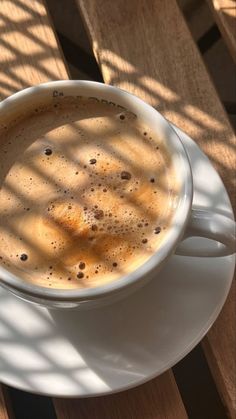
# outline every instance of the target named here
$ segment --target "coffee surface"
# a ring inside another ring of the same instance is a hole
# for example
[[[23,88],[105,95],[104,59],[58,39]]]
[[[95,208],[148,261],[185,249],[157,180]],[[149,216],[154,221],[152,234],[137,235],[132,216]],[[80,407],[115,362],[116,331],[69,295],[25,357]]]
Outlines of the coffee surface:
[[[94,99],[72,99],[64,98],[44,108],[36,109],[17,120],[1,131],[0,149],[0,264],[28,282],[47,287],[68,289],[103,285],[133,271],[145,262],[158,249],[166,234],[171,221],[177,194],[175,176],[170,157],[160,138],[147,127],[143,126],[135,115],[114,105],[99,102]]]

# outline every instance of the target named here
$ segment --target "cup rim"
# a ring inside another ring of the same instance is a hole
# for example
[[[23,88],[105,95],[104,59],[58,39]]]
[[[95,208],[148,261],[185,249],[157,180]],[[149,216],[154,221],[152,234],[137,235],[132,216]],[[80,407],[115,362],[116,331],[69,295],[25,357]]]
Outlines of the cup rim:
[[[11,109],[12,105],[22,105],[27,98],[33,97],[43,90],[45,91],[63,88],[86,88],[96,91],[96,89],[102,90],[106,95],[110,93],[114,94],[130,103],[135,104],[136,107],[140,107],[155,118],[156,122],[165,126],[166,137],[168,137],[169,144],[181,160],[182,164],[182,171],[184,174],[182,181],[182,195],[174,215],[176,228],[170,228],[168,234],[169,240],[163,241],[157,251],[143,264],[134,271],[104,285],[88,288],[68,290],[44,287],[28,283],[1,266],[0,269],[0,284],[14,292],[15,290],[26,296],[42,299],[49,301],[65,302],[82,301],[98,299],[126,288],[137,281],[154,271],[168,256],[172,254],[183,234],[189,218],[191,210],[193,194],[193,184],[191,167],[188,156],[180,138],[167,119],[154,108],[136,96],[120,88],[94,81],[74,80],[59,80],[40,84],[30,87],[24,89],[11,95],[0,103],[0,112]]]

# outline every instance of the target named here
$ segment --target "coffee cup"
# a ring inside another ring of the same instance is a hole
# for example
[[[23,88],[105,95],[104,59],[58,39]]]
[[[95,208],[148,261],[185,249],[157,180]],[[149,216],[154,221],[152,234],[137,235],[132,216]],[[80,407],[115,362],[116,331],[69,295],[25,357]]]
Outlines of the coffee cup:
[[[233,220],[219,213],[193,207],[193,182],[191,168],[187,153],[179,137],[168,121],[153,108],[138,98],[118,88],[100,83],[87,81],[54,81],[25,89],[2,101],[0,105],[0,121],[2,125],[6,124],[23,110],[37,109],[47,105],[52,99],[61,100],[80,97],[87,98],[121,109],[127,110],[160,136],[163,140],[167,149],[178,180],[178,195],[175,200],[174,212],[170,224],[160,245],[152,255],[140,266],[127,274],[123,275],[113,281],[98,286],[73,289],[59,289],[39,286],[28,282],[14,273],[6,266],[0,265],[0,284],[5,288],[24,300],[51,308],[74,308],[78,309],[91,308],[111,303],[126,296],[155,278],[164,265],[173,254],[198,257],[219,257],[235,253],[235,224]],[[199,248],[192,249],[184,239],[195,236],[208,238],[217,242],[217,246],[211,247],[207,250]]]

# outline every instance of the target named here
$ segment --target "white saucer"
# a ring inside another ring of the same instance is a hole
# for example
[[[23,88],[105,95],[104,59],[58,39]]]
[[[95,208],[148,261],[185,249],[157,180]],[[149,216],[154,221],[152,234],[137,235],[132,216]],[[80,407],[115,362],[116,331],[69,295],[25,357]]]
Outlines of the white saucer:
[[[29,391],[49,395],[68,397],[94,396],[115,392],[138,385],[160,374],[185,356],[201,339],[215,320],[226,298],[232,280],[234,267],[234,257],[208,258],[198,258],[173,256],[164,269],[153,282],[126,299],[111,306],[90,311],[78,312],[69,312],[49,311],[22,301],[0,288],[0,380],[4,383]],[[232,217],[232,211],[228,196],[222,182],[207,158],[190,138],[178,131],[188,151],[193,170],[195,190],[194,197],[194,204],[215,210]],[[201,239],[190,239],[189,245],[194,246],[198,245],[207,246],[216,245],[209,241]]]

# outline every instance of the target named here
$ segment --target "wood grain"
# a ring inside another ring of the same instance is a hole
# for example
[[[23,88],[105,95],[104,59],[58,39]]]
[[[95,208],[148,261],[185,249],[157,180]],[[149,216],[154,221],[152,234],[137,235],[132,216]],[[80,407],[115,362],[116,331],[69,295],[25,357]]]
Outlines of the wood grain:
[[[166,419],[183,419],[187,418],[185,410],[179,395],[178,390],[172,372],[169,371],[156,379],[137,388],[117,394],[104,397],[72,400],[64,399],[54,399],[54,403],[58,419]]]
[[[0,97],[3,98],[24,87],[48,80],[68,78],[67,70],[57,44],[50,21],[42,0],[1,0],[0,15]],[[172,373],[168,372],[155,381],[153,385],[149,384],[133,392],[128,392],[124,395],[119,395],[116,414],[124,419],[123,410],[134,411],[136,402],[140,409],[139,417],[178,419],[183,419],[187,417],[175,382]],[[105,409],[107,417],[112,418],[113,412],[110,397],[101,399],[93,405],[96,409],[96,417],[101,418]],[[68,412],[73,412],[73,407],[78,402],[69,400],[65,403],[55,398],[55,405],[59,418],[70,417]],[[95,416],[86,412],[91,412],[92,406],[91,402],[79,400],[78,404],[83,410],[83,417],[90,418]],[[134,407],[132,409],[127,407],[127,402]],[[134,417],[131,411],[130,418]],[[148,404],[144,399],[147,397]]]
[[[57,79],[64,79],[68,78],[67,70],[60,52],[58,46],[52,27],[42,0],[1,0],[0,5],[0,100],[12,93],[25,87],[50,80]]]
[[[208,3],[212,11],[217,24],[228,47],[232,57],[236,63],[236,4],[235,0],[208,0]]]
[[[236,148],[235,137],[227,117],[181,12],[175,0],[138,0],[134,1],[118,0],[114,3],[107,0],[77,0],[86,24],[97,60],[101,68],[105,82],[121,87],[141,97],[162,112],[167,118],[185,131],[193,138],[209,157],[223,179],[235,208],[235,186]],[[235,365],[232,360],[236,358],[236,346],[233,341],[236,334],[234,284],[221,315],[205,339],[204,348],[221,394],[229,412],[236,414],[235,399]]]

